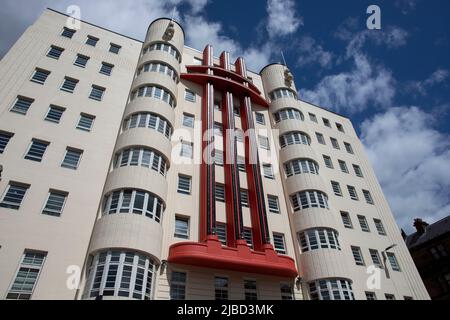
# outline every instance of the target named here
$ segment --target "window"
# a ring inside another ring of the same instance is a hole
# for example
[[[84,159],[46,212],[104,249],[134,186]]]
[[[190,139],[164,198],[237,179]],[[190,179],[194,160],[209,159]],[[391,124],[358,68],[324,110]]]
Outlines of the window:
[[[342,211],[340,212],[342,220],[344,227],[349,229],[353,229],[353,225],[349,214],[350,213]]]
[[[95,120],[95,116],[90,115],[81,113],[80,116],[79,121],[77,125],[77,129],[78,129],[90,132],[92,128],[94,120]]]
[[[281,148],[283,148],[289,145],[300,144],[306,145],[310,145],[311,144],[311,140],[309,136],[308,135],[304,133],[299,131],[294,131],[296,132],[290,132],[282,135],[279,139]]]
[[[367,203],[370,204],[374,204],[373,198],[372,197],[369,191],[367,190],[362,190],[363,192],[364,197]]]
[[[310,120],[316,123],[318,123],[317,118],[315,114],[309,113],[309,116]]]
[[[385,294],[386,301],[387,300],[396,300],[395,296],[392,294]]]
[[[258,136],[259,144],[261,148],[266,150],[270,150],[270,146],[268,137],[262,136]]]
[[[54,105],[50,105],[49,109],[45,118],[45,120],[57,123],[59,123],[62,116],[65,110],[65,108],[59,107]]]
[[[441,244],[440,244],[435,247],[430,248],[430,252],[435,260],[439,260],[448,256],[448,254],[446,248]]]
[[[330,138],[333,148],[338,149],[340,149],[338,142],[335,138]]]
[[[178,216],[176,216],[175,219],[175,228],[174,237],[184,239],[189,239],[189,218],[182,217]]]
[[[323,134],[316,132],[316,136],[319,143],[324,145],[326,144],[325,141]]]
[[[319,173],[319,169],[318,164],[313,161],[314,160],[306,159],[296,159],[284,164],[286,175],[288,177],[295,175],[302,174],[314,174],[318,175]]]
[[[222,110],[221,103],[220,101],[215,100],[214,103],[214,109],[220,111]]]
[[[188,195],[191,194],[191,177],[186,176],[182,175],[179,175],[178,178],[178,187],[177,192],[179,193]]]
[[[94,100],[101,101],[103,96],[106,89],[98,86],[93,85],[92,88],[89,98],[93,99]]]
[[[252,230],[253,229],[244,227],[243,233],[244,235],[244,239],[246,240],[247,244],[250,248],[253,248],[253,237]]]
[[[299,233],[299,241],[302,252],[313,251],[319,249],[328,249],[341,250],[340,245],[338,238],[338,234],[336,230],[325,228],[320,228],[316,229],[310,229]]]
[[[167,169],[167,163],[165,158],[158,152],[152,149],[145,147],[135,147],[133,148],[128,148],[124,149],[116,154],[114,160],[113,166],[115,169],[120,167],[131,166],[140,166],[152,169],[162,175],[165,176]]]
[[[278,196],[268,195],[268,200],[269,212],[274,213],[280,213],[279,202]]]
[[[244,280],[244,286],[245,296],[245,300],[258,300],[257,289],[257,285],[256,281],[252,280]]]
[[[118,214],[131,214],[129,213],[144,215],[148,218],[153,219],[159,223],[161,219],[164,209],[164,203],[160,198],[150,193],[141,190],[125,189],[117,190],[105,196],[103,206],[103,215]]]
[[[91,36],[88,35],[86,40],[86,44],[94,47],[98,44],[96,43],[100,40],[98,38]]]
[[[352,147],[349,143],[344,142],[344,144],[345,148],[348,153],[352,154],[354,153]]]
[[[255,115],[256,123],[263,125],[265,125],[265,119],[264,114],[260,113],[261,112],[256,112]]]
[[[272,166],[271,164],[263,164],[263,169],[264,177],[270,179],[275,179],[275,178]]]
[[[25,251],[22,257],[19,269],[17,271],[14,281],[9,290],[6,299],[9,300],[30,300],[34,290],[41,271],[46,257],[46,253],[29,251]]]
[[[360,247],[352,246],[351,247],[352,252],[356,265],[362,266],[366,265],[365,264],[362,254],[361,249]]]
[[[382,269],[383,269],[383,267],[378,251],[374,249],[369,249],[369,251],[373,264],[378,267]]]
[[[413,297],[409,296],[404,296],[404,300],[414,300]]]
[[[280,254],[286,254],[285,239],[284,234],[278,233],[273,233],[273,238],[275,251]]]
[[[33,139],[30,145],[27,153],[24,158],[28,160],[36,161],[37,162],[41,162],[44,154],[49,144],[48,142]]]
[[[312,208],[322,208],[329,209],[328,203],[328,199],[326,195],[320,191],[303,191],[295,194],[291,196],[294,211],[298,211],[303,209]]]
[[[25,115],[33,102],[34,102],[34,99],[29,98],[21,96],[18,96],[14,104],[10,110],[12,112],[20,113],[21,114]]]
[[[336,122],[336,127],[338,130],[339,131],[343,133],[344,133],[344,129],[342,125],[343,124],[337,123]]]
[[[348,185],[347,188],[351,199],[356,201],[359,200],[355,187],[351,186]]]
[[[333,164],[331,158],[331,157],[324,155],[323,156],[324,162],[326,166],[327,167],[331,169],[335,168],[333,166]]]
[[[201,65],[203,64],[203,60],[199,58],[194,57],[193,60],[193,65]]]
[[[112,250],[97,253],[93,259],[88,271],[88,277],[83,298],[95,298],[99,296],[109,296],[122,297],[143,300],[150,300],[152,296],[152,281],[155,270],[154,263],[151,258],[140,253],[127,251]]]
[[[192,158],[193,154],[193,144],[191,143],[183,142],[181,146],[181,150],[180,155],[181,157]]]
[[[190,127],[190,128],[194,128],[194,125],[195,117],[192,115],[184,113],[183,116],[183,126]]]
[[[45,70],[36,68],[33,74],[31,80],[33,82],[40,84],[44,84],[48,76],[50,75],[50,71]]]
[[[222,277],[215,277],[215,282],[214,280],[215,286],[215,300],[228,300],[228,278]]]
[[[339,160],[338,159],[339,166],[342,172],[347,173],[349,173],[347,166],[345,161]]]
[[[121,49],[121,46],[111,43],[110,42],[110,47],[109,52],[116,54],[118,54]]]
[[[224,166],[224,156],[223,151],[215,149],[214,152],[214,164],[218,166]]]
[[[357,165],[353,164],[353,168],[356,175],[357,176],[362,178],[363,176],[363,174],[361,168]]]
[[[1,155],[4,151],[10,140],[13,136],[14,134],[12,133],[0,131],[0,153]]]
[[[386,252],[387,257],[390,263],[392,270],[397,271],[401,271],[398,261],[394,253],[390,252]]]
[[[239,117],[240,117],[240,108],[238,107],[233,107],[233,110],[234,116]]]
[[[173,46],[171,44],[165,43],[153,43],[143,49],[143,54],[145,54],[150,51],[156,50],[166,52],[174,57],[180,62],[181,62],[181,56],[177,49]]]
[[[329,120],[325,118],[322,118],[323,120],[324,125],[330,128],[331,128],[331,125]]]
[[[29,185],[20,184],[18,183],[10,182],[7,190],[0,204],[0,207],[18,210],[19,209],[27,190],[29,187]]]
[[[58,60],[62,54],[64,50],[64,49],[59,47],[53,46],[52,45],[47,53],[47,57],[50,57]]]
[[[71,148],[67,148],[65,156],[63,161],[61,165],[61,167],[77,170],[83,151]]]
[[[240,189],[241,205],[241,206],[245,207],[249,207],[248,190],[244,189]]]
[[[374,292],[365,292],[366,298],[368,300],[377,300],[376,295]]]
[[[76,31],[76,30],[71,29],[64,27],[63,31],[62,31],[61,35],[68,38],[72,38]]]
[[[295,300],[292,286],[291,285],[282,283],[283,284],[280,284],[281,299],[284,300]]]
[[[161,73],[165,75],[167,75],[175,81],[178,82],[178,75],[176,71],[170,66],[167,64],[159,62],[151,62],[145,64],[139,68],[138,67],[137,75],[139,75],[143,72],[156,72]]]
[[[282,98],[292,98],[296,99],[297,97],[296,93],[288,89],[277,89],[273,91],[269,94],[271,100],[276,100]]]
[[[196,95],[193,91],[186,89],[185,90],[185,99],[186,101],[195,103],[196,101]]]
[[[303,115],[299,110],[292,108],[287,108],[274,113],[274,118],[276,123],[277,123],[284,120],[290,120],[288,119],[294,120],[298,120],[302,121],[304,120],[304,116]]]
[[[333,181],[331,181],[332,188],[335,195],[338,196],[342,196],[340,197],[344,196],[342,194],[341,188],[339,182]]]
[[[383,225],[381,220],[377,219],[373,218],[375,219],[373,219],[377,230],[380,235],[386,235],[386,232]]]
[[[309,283],[309,288],[310,296],[311,300],[355,300],[354,293],[353,293],[351,281],[343,279],[323,279],[322,280],[318,280]]]
[[[149,97],[154,99],[161,100],[167,103],[173,108],[175,108],[176,103],[175,99],[171,93],[167,90],[160,87],[146,85],[139,88],[131,93],[130,100],[134,100],[137,97]]]
[[[215,200],[221,202],[225,202],[225,190],[224,185],[216,183],[215,188]]]
[[[220,242],[223,244],[221,245],[226,245],[227,243],[226,228],[226,224],[224,223],[216,223],[216,233]]]
[[[55,216],[59,217],[61,214],[68,194],[66,192],[54,191],[51,190],[48,195],[47,201],[44,208],[42,213],[46,215]]]
[[[218,122],[214,122],[214,134],[217,136],[223,136],[223,126],[222,124]]]
[[[90,58],[86,56],[79,54],[77,54],[76,61],[75,59],[74,65],[77,66],[84,68],[86,67],[87,63],[88,62]]]
[[[110,76],[114,67],[114,65],[104,62],[103,61],[99,72],[100,73],[104,75]]]
[[[61,87],[61,90],[64,91],[71,93],[73,93],[79,80],[74,79],[66,77],[65,77],[64,81]]]
[[[357,217],[362,231],[366,232],[370,232],[370,229],[365,216],[359,215]]]
[[[148,128],[156,130],[161,133],[165,135],[169,140],[172,133],[172,127],[168,121],[160,116],[156,114],[152,113],[135,113],[124,120],[124,124],[123,129],[127,130],[139,127],[144,128]]]

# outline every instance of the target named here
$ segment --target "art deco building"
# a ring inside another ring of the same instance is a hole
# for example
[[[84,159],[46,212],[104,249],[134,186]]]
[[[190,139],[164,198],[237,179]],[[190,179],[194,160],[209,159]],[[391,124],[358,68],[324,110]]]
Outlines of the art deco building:
[[[217,52],[208,44],[202,52],[186,46],[183,28],[177,22],[162,18],[151,22],[144,43],[82,21],[79,28],[72,28],[66,15],[47,9],[0,61],[0,163],[3,168],[0,184],[0,298],[6,299],[413,299],[429,298],[350,119],[300,100],[290,69],[281,64],[268,65],[258,73],[247,70],[244,59],[231,60],[229,52]],[[78,271],[81,276],[80,285],[76,286]]]

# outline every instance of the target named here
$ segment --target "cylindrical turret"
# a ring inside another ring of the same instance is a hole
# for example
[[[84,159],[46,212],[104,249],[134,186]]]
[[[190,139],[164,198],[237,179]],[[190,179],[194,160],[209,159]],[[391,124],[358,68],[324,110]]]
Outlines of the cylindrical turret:
[[[101,209],[94,230],[89,250],[90,256],[88,275],[83,298],[95,298],[99,296],[106,296],[136,299],[151,299],[153,273],[155,267],[161,263],[161,249],[163,237],[162,221],[167,198],[167,186],[166,175],[171,165],[171,135],[173,131],[180,73],[181,58],[184,45],[184,32],[180,25],[172,20],[163,18],[154,21],[150,24],[136,71],[136,76],[131,87],[129,101],[125,109],[122,126],[116,143],[111,171],[106,179]],[[109,283],[109,278],[117,279]]]

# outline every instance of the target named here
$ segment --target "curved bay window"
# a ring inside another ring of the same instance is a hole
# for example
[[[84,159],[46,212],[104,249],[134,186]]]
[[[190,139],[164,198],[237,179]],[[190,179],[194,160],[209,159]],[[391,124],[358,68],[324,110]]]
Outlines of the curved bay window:
[[[164,176],[166,175],[167,166],[165,158],[161,154],[151,149],[142,147],[126,148],[115,155],[113,166],[115,169],[120,167],[131,166],[140,166],[144,167],[149,168],[159,173]]]
[[[172,45],[167,43],[153,43],[143,49],[143,54],[147,53],[148,52],[156,50],[161,51],[167,52],[178,60],[178,62],[181,62],[181,56],[177,49]]]
[[[290,145],[301,144],[306,145],[310,145],[311,141],[310,137],[306,134],[302,132],[298,131],[293,131],[295,132],[291,132],[281,135],[279,139],[280,141],[280,147],[283,148]]]
[[[153,61],[153,62],[146,63],[139,68],[137,74],[138,75],[139,75],[143,72],[158,72],[167,75],[171,78],[176,82],[178,82],[178,76],[174,69],[167,64],[161,62],[157,62]]]
[[[309,291],[311,300],[355,300],[352,288],[352,283],[350,280],[342,279],[321,279],[309,283]]]
[[[293,120],[299,120],[303,121],[304,119],[304,117],[301,111],[298,110],[293,108],[287,108],[274,113],[274,118],[276,122],[277,123],[281,121],[290,119]]]
[[[172,127],[167,120],[160,116],[156,114],[152,113],[137,113],[130,116],[124,120],[124,130],[135,128],[148,128],[156,130],[161,133],[165,135],[169,139],[170,139],[173,131]]]
[[[312,208],[320,208],[329,209],[328,200],[327,195],[320,191],[312,190],[305,191],[294,193],[296,194],[291,195],[292,204],[293,204],[294,211],[298,211],[303,209]]]
[[[154,99],[161,100],[167,103],[173,108],[176,106],[175,99],[171,93],[166,89],[159,87],[151,85],[146,85],[139,87],[139,89],[132,92],[130,98],[131,101],[138,97],[149,97]]]
[[[305,174],[314,174],[318,175],[319,173],[319,168],[318,164],[314,161],[309,159],[297,159],[288,162],[284,164],[286,175],[288,177],[290,177],[294,175]]]
[[[330,249],[341,250],[338,238],[338,232],[335,230],[327,228],[314,228],[316,229],[311,229],[298,233],[299,240],[302,252],[312,251],[319,249]]]

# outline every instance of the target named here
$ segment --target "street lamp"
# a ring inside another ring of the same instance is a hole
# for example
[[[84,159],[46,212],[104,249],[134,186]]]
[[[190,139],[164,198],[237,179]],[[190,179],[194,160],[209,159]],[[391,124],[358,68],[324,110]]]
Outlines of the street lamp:
[[[385,271],[386,277],[388,279],[390,279],[390,276],[386,262],[387,258],[386,252],[392,249],[398,245],[396,244],[394,244],[388,247],[383,251],[382,252],[383,259],[383,263]]]

